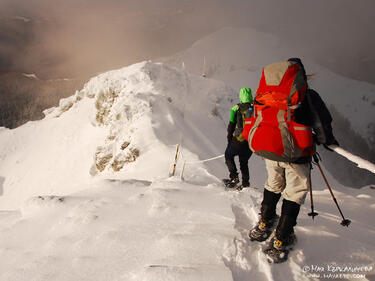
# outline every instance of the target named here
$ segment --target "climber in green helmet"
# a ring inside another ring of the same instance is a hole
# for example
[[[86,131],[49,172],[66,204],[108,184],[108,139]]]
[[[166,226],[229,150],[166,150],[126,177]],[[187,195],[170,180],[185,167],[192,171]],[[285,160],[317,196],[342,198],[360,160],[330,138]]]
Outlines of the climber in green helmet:
[[[250,88],[242,88],[239,93],[240,103],[232,107],[229,122],[227,129],[227,136],[228,144],[225,153],[225,162],[229,171],[229,179],[224,179],[224,184],[228,187],[235,187],[239,183],[239,179],[236,165],[234,160],[235,156],[239,156],[239,160],[242,179],[242,183],[241,187],[250,187],[248,161],[252,154],[247,141],[242,136],[242,132],[245,119],[250,118],[253,113],[253,103],[252,93]]]

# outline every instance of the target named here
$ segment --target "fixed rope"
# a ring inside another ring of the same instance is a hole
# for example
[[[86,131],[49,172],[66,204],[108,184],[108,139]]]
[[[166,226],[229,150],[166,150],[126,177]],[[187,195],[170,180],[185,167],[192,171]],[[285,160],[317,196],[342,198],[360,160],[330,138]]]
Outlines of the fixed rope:
[[[223,153],[222,155],[221,155],[214,157],[202,160],[196,161],[186,161],[185,159],[183,166],[180,177],[181,180],[183,180],[183,175],[185,168],[186,164],[192,164],[208,162],[214,160],[221,158],[225,156]]]

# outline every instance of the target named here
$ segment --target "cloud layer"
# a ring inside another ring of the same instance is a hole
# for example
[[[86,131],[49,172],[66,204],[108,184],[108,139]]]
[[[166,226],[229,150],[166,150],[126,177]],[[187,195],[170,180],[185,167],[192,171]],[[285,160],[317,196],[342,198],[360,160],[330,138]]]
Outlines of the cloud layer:
[[[142,0],[66,0],[62,1],[34,0],[0,0],[0,68],[35,72],[42,76],[63,77],[72,77],[89,75],[130,64],[142,60],[166,56],[185,48],[200,38],[225,26],[239,26],[254,27],[260,30],[270,32],[300,48],[320,62],[348,76],[375,82],[375,59],[373,51],[375,44],[371,34],[375,34],[375,26],[371,23],[374,17],[375,5],[371,0],[352,1],[348,0],[318,0],[314,1],[296,0],[273,1],[269,0],[236,0],[232,1],[216,0],[160,0],[156,1]]]

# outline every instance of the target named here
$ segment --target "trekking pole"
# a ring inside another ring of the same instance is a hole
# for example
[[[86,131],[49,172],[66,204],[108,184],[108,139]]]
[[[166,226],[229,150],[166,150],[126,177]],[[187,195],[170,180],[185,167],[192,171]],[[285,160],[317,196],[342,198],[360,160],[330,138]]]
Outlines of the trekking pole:
[[[319,160],[317,156],[315,154],[314,156],[315,164],[317,165],[327,186],[334,201],[343,219],[341,223],[341,225],[349,227],[347,226],[349,226],[351,222],[349,219],[345,219],[345,218],[339,206],[337,201],[329,184],[326,177],[325,176],[321,167],[319,163]]]
[[[313,201],[312,186],[311,173],[310,171],[309,184],[310,196],[311,208],[311,212],[307,214],[309,215],[307,216],[311,216],[314,221],[314,219],[315,216],[318,216],[318,213],[316,212],[314,212],[314,205]]]
[[[175,159],[173,167],[172,176],[176,175],[175,174],[176,168],[178,157],[179,150],[180,144],[177,144],[176,153],[175,155]]]

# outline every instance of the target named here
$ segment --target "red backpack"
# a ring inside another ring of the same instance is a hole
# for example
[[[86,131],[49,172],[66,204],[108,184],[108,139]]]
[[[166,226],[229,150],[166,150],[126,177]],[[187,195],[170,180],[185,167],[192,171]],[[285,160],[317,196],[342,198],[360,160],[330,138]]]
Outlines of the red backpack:
[[[314,148],[312,134],[312,128],[295,122],[293,116],[294,111],[304,99],[307,87],[304,71],[298,63],[288,61],[270,64],[263,69],[261,80],[254,101],[254,116],[245,120],[244,129],[242,133],[243,137],[248,140],[250,149],[258,155],[271,160],[286,162],[294,162],[301,157],[310,156],[314,154]]]

